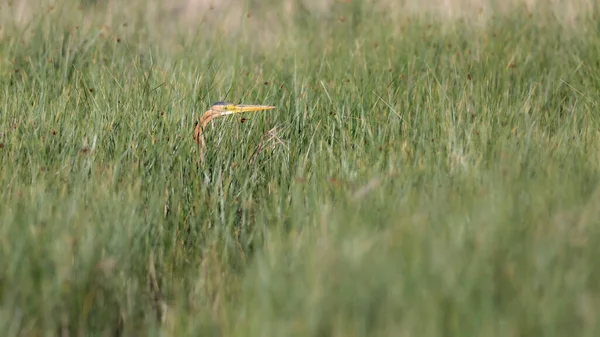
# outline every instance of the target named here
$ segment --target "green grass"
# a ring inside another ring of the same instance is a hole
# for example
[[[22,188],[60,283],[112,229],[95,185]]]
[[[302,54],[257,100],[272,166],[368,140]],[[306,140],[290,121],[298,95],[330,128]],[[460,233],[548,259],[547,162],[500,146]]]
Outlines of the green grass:
[[[521,8],[482,18],[443,19],[354,2],[335,4],[329,12],[315,13],[299,5],[291,15],[280,5],[244,8],[253,14],[234,23],[198,19],[196,25],[176,24],[163,14],[156,21],[144,5],[122,5],[127,11],[109,10],[101,1],[78,8],[71,3],[33,11],[34,22],[25,26],[7,19],[0,32],[0,331],[6,336],[426,336],[597,336],[600,331],[600,176],[600,43],[597,8],[571,21],[543,9],[529,14]],[[208,150],[202,167],[192,138],[194,123],[215,100],[278,106],[276,110],[217,119],[205,133]],[[0,4],[5,14],[14,9]]]

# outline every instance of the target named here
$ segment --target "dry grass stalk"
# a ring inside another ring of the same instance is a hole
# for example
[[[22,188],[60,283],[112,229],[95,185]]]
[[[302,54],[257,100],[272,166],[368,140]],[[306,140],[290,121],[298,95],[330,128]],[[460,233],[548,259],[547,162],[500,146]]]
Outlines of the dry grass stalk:
[[[149,257],[149,267],[148,271],[149,275],[149,285],[152,303],[153,308],[155,312],[156,318],[158,321],[162,323],[166,320],[167,306],[166,302],[164,301],[164,297],[160,289],[156,275],[154,253],[152,250]]]
[[[287,146],[281,139],[278,135],[283,130],[276,126],[266,132],[261,137],[261,139],[257,147],[250,160],[250,164],[254,164],[259,154],[268,148],[272,149],[276,146],[277,142],[287,148]]]

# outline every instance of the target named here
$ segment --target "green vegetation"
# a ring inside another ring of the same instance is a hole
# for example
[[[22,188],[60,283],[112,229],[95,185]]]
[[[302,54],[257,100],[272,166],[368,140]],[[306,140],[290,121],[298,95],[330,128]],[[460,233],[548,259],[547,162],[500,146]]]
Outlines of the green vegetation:
[[[550,7],[528,10],[523,6],[444,16],[385,3],[338,2],[325,9],[280,3],[247,5],[236,16],[214,9],[211,17],[178,20],[177,12],[162,12],[145,3],[89,1],[29,9],[30,21],[24,24],[14,4],[0,4],[0,252],[0,330],[3,336],[499,336],[598,336],[600,332],[600,78],[599,10],[575,0],[570,11]],[[200,166],[192,135],[195,121],[215,101],[276,105],[276,110],[215,119],[204,135],[208,146],[205,163]]]

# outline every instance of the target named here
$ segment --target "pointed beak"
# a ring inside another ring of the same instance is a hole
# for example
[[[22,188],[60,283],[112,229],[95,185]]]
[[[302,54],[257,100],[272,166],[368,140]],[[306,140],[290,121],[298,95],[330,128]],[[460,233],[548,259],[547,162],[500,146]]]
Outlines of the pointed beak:
[[[275,108],[275,106],[259,105],[235,105],[234,108],[223,113],[223,115],[227,115],[232,114],[244,112],[253,112],[257,111],[270,110]]]

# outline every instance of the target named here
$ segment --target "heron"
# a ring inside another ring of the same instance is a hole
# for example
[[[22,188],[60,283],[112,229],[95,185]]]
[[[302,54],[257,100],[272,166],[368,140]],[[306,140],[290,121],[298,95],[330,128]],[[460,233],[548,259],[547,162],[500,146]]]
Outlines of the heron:
[[[196,124],[194,134],[194,139],[200,151],[200,159],[203,160],[203,155],[206,145],[204,140],[203,133],[207,126],[213,119],[224,116],[244,112],[252,112],[275,109],[275,106],[261,105],[252,105],[236,104],[225,102],[217,102],[212,105],[210,109],[204,113]]]

